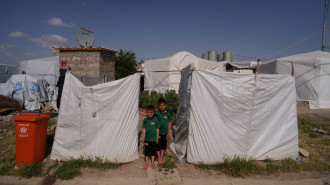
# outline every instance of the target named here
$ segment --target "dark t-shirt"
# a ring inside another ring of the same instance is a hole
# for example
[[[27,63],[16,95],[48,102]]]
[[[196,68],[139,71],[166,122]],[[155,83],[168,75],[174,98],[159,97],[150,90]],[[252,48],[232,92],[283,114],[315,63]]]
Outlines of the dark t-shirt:
[[[157,118],[150,119],[150,120],[147,118],[146,117],[143,121],[142,128],[145,128],[145,141],[150,141],[155,142],[157,138],[157,130],[155,129],[159,128],[160,124],[158,120],[157,119]]]
[[[157,117],[157,118],[160,123],[160,128],[159,135],[164,135],[168,134],[168,122],[171,122],[172,120],[171,114],[170,113],[166,111],[165,113],[161,113],[160,111],[156,111],[155,113],[155,117]]]

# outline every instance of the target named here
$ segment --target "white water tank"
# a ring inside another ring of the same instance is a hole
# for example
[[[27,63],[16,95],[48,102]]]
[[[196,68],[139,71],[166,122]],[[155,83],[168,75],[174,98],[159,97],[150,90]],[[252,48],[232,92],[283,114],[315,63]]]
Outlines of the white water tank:
[[[213,50],[209,50],[211,51],[208,51],[208,60],[215,61],[217,61],[217,51]]]

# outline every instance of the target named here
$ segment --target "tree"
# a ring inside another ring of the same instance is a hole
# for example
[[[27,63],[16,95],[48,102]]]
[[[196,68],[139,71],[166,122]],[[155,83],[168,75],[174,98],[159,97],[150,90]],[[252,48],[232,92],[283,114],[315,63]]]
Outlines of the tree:
[[[116,79],[120,79],[128,76],[132,74],[136,73],[136,65],[137,65],[136,61],[136,57],[134,52],[130,51],[122,50],[122,48],[116,56],[115,61],[115,77]]]

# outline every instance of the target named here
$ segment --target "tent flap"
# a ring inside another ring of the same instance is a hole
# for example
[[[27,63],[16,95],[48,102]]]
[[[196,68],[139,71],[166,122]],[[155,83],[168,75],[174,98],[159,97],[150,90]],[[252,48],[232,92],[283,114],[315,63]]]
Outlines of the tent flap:
[[[222,162],[225,157],[239,156],[258,160],[262,160],[268,157],[276,160],[291,157],[297,157],[298,153],[298,138],[295,83],[294,78],[289,75],[258,75],[236,74],[224,73],[218,74],[211,71],[193,71],[190,103],[191,105],[187,153],[187,161],[196,164],[200,163],[209,164],[214,164],[218,162]]]
[[[56,133],[53,147],[51,155],[51,159],[63,160],[67,160],[71,158],[88,157],[100,157],[115,162],[123,163],[132,161],[138,158],[138,106],[139,90],[140,74],[136,74],[119,80],[88,87],[84,86],[79,80],[70,73],[66,73],[66,77],[62,94],[61,106]]]

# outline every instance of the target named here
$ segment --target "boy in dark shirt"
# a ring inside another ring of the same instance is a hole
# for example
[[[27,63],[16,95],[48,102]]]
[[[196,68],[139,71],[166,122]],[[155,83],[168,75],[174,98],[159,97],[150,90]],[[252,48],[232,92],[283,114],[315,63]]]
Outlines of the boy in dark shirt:
[[[153,169],[157,168],[155,164],[154,163],[154,159],[156,155],[158,141],[159,133],[159,129],[160,125],[158,120],[154,116],[155,110],[154,106],[150,105],[149,105],[146,110],[146,116],[148,117],[143,120],[142,129],[143,127],[142,136],[142,142],[144,145],[145,165],[144,170],[148,169],[149,163],[149,157],[151,157],[151,165]]]
[[[162,98],[161,97],[158,101],[158,111],[155,112],[155,118],[156,116],[160,124],[159,131],[159,142],[157,146],[157,150],[158,162],[160,164],[164,164],[164,155],[167,148],[167,138],[168,140],[170,136],[170,132],[172,124],[172,117],[170,113],[166,111],[166,100]]]

